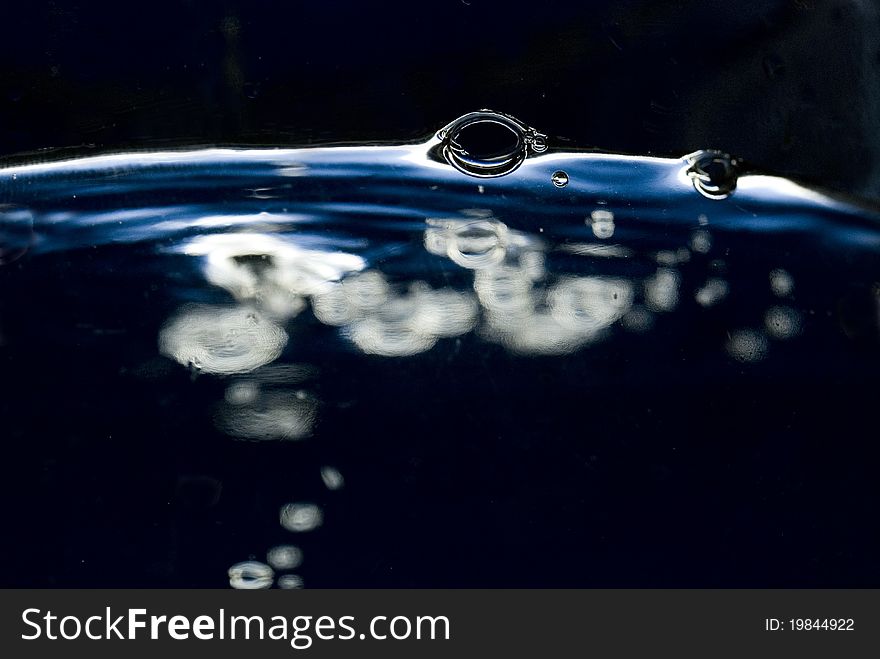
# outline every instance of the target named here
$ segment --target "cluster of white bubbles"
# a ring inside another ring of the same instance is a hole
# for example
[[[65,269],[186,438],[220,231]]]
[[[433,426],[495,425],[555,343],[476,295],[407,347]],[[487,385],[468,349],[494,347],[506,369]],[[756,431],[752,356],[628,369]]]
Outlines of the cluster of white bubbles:
[[[787,304],[778,304],[767,309],[763,315],[763,327],[739,329],[730,334],[726,349],[733,358],[745,362],[759,361],[767,356],[771,340],[782,341],[794,338],[802,332],[802,316],[800,312]],[[772,294],[779,298],[791,298],[794,291],[794,277],[784,269],[776,268],[769,273],[769,283]]]
[[[463,219],[428,219],[423,242],[430,253],[448,258],[458,265],[474,272],[474,290],[482,312],[481,334],[488,340],[498,342],[516,353],[555,355],[568,353],[597,339],[601,333],[624,315],[632,305],[633,288],[628,279],[596,276],[563,276],[548,286],[544,283],[547,276],[544,264],[546,245],[538,238],[509,228],[486,211],[470,210]],[[613,217],[602,216],[598,220],[613,223]]]
[[[252,558],[235,564],[228,569],[230,587],[237,589],[268,589],[274,584],[281,589],[298,589],[304,587],[304,579],[299,575],[291,572],[301,567],[305,558],[304,552],[299,546],[287,543],[274,545],[267,551],[265,564]],[[295,502],[283,505],[279,512],[279,522],[282,528],[297,535],[316,531],[324,522],[324,511],[319,505],[309,502]],[[344,485],[344,477],[335,467],[325,466],[320,469],[321,478],[328,490],[340,490]]]
[[[459,336],[471,330],[476,320],[477,306],[472,295],[447,288],[434,289],[424,282],[413,282],[405,292],[398,292],[380,272],[372,271],[349,277],[339,283],[334,284],[313,298],[313,312],[322,323],[343,328],[343,334],[365,353],[387,356],[409,356],[429,350],[442,338]]]
[[[287,320],[296,316],[306,307],[306,298],[320,293],[347,274],[362,270],[366,264],[361,257],[345,252],[305,249],[278,236],[258,233],[235,233],[197,237],[186,246],[186,254],[205,257],[204,273],[209,282],[230,292],[237,301],[259,308],[262,313],[278,320]]]

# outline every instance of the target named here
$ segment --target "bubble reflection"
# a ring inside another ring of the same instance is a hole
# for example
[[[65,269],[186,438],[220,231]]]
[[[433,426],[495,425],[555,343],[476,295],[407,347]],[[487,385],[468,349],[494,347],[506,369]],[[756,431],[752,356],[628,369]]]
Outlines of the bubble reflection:
[[[283,506],[280,512],[280,520],[281,526],[289,531],[296,532],[306,532],[311,531],[319,527],[323,522],[323,513],[320,507],[311,503],[291,503]]]
[[[286,331],[257,311],[246,307],[232,307],[197,305],[186,305],[162,327],[159,339],[159,348],[161,353],[183,364],[207,373],[222,374],[244,373],[253,370],[278,358],[288,340]]]
[[[228,571],[229,582],[231,587],[235,589],[249,590],[266,589],[271,587],[274,576],[274,572],[270,566],[257,561],[245,561],[231,566]]]

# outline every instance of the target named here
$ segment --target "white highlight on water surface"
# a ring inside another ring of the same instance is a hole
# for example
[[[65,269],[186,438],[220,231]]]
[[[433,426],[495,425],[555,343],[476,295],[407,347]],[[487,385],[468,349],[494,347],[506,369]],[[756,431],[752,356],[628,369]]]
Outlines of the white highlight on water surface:
[[[259,392],[251,401],[227,403],[221,406],[216,419],[217,425],[224,432],[234,437],[252,440],[298,440],[310,435],[317,418],[317,404],[307,395],[287,390],[275,390],[266,392]]]
[[[257,233],[233,233],[197,237],[188,243],[185,249],[187,254],[205,257],[204,273],[209,282],[227,290],[239,301],[252,303],[265,313],[280,320],[286,320],[295,316],[306,307],[306,297],[323,292],[346,274],[362,270],[365,266],[364,260],[354,254],[305,249],[273,235]]]
[[[676,308],[679,298],[679,288],[681,276],[677,271],[669,268],[659,268],[654,275],[644,281],[644,288],[645,302],[650,310],[664,312],[669,312]]]

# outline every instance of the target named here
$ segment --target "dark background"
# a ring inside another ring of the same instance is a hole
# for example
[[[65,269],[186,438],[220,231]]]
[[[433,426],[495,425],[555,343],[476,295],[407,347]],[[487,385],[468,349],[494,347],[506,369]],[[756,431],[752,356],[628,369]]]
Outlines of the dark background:
[[[158,2],[145,3],[20,2],[3,7],[0,46],[0,155],[47,158],[43,148],[75,153],[194,144],[300,144],[418,140],[465,112],[484,107],[507,112],[553,136],[556,145],[640,154],[679,155],[701,148],[721,148],[764,168],[842,192],[878,198],[878,134],[880,130],[880,14],[870,1],[768,0],[761,2],[708,2],[701,0],[650,2],[490,3],[479,0],[415,2]]]

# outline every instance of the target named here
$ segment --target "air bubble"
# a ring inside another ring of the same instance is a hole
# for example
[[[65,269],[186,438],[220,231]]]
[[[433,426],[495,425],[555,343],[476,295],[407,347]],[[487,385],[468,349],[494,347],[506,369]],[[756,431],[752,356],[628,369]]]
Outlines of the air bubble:
[[[569,182],[569,177],[567,173],[561,170],[558,170],[552,174],[551,178],[552,182],[557,188],[561,188],[566,186]]]
[[[289,545],[281,545],[271,548],[267,553],[267,561],[271,566],[277,570],[285,570],[294,569],[301,565],[303,558],[303,554],[302,550],[295,546]]]
[[[731,332],[726,348],[729,354],[738,361],[747,362],[754,362],[759,361],[766,356],[768,348],[768,343],[765,335],[758,331],[750,329],[742,329]]]
[[[293,503],[283,506],[280,512],[280,521],[282,526],[289,531],[298,532],[305,532],[313,530],[318,527],[323,523],[323,513],[320,507],[314,504],[306,503]]]
[[[266,589],[271,587],[274,574],[274,572],[270,566],[257,561],[245,561],[231,566],[228,571],[229,583],[232,588],[245,590]]]
[[[324,484],[329,490],[340,490],[344,485],[344,479],[341,473],[337,469],[327,466],[321,469],[321,477]]]
[[[599,239],[607,239],[613,236],[615,227],[614,220],[614,214],[610,211],[602,209],[592,211],[589,221],[587,221],[591,226],[594,236]]]
[[[773,294],[778,297],[787,297],[794,291],[794,281],[791,275],[786,271],[782,269],[775,269],[769,273],[770,287]]]
[[[279,577],[277,584],[280,589],[302,589],[304,585],[303,579],[297,575],[292,574]]]
[[[737,170],[739,165],[738,161],[727,154],[719,151],[708,150],[697,152],[686,157],[688,165],[686,172],[698,192],[709,199],[718,200],[728,197],[736,188],[738,174]]]
[[[795,310],[789,307],[778,306],[769,308],[765,315],[765,327],[768,334],[771,338],[782,340],[792,338],[799,334],[801,329],[801,318],[799,313]]]

